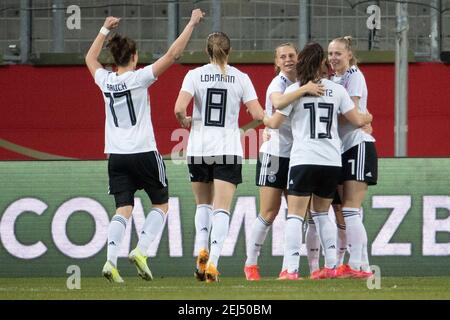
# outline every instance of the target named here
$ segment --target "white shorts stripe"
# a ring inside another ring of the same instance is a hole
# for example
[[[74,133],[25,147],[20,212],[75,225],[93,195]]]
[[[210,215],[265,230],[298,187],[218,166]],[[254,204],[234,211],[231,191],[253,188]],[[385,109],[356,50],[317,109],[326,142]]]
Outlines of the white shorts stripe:
[[[158,166],[159,176],[159,180],[165,188],[167,185],[165,181],[165,171],[162,157],[159,153],[155,153]]]
[[[264,153],[263,156],[263,158],[261,164],[261,168],[260,172],[259,183],[260,185],[264,185],[265,183],[266,177],[267,165],[269,158],[269,154]]]
[[[357,173],[356,180],[360,181],[364,181],[364,177],[365,159],[365,144],[363,141],[362,143],[358,145],[358,149],[357,168]]]

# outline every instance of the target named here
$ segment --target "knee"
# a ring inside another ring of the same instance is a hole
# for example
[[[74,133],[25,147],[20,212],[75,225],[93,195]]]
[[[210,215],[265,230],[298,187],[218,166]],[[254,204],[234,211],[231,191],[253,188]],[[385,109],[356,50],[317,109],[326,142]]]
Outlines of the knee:
[[[271,224],[272,224],[276,217],[278,213],[279,212],[273,209],[269,209],[267,210],[261,211],[260,215],[265,221]]]
[[[164,214],[167,214],[168,212],[169,207],[168,203],[163,203],[165,204],[161,204],[153,205],[154,208],[157,208],[164,212]]]

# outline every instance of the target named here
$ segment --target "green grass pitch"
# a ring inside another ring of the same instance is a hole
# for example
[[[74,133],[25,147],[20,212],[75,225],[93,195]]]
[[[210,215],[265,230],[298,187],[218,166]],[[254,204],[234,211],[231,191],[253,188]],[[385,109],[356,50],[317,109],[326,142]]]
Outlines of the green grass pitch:
[[[198,282],[192,277],[180,277],[156,278],[152,281],[147,282],[135,277],[124,277],[125,284],[112,284],[102,277],[95,278],[81,277],[81,288],[69,290],[66,285],[67,278],[0,278],[0,300],[32,299],[47,300],[106,300],[113,299],[117,300],[134,299],[163,300],[201,300],[205,299],[228,300],[271,300],[338,299],[450,299],[450,277],[381,277],[381,289],[369,289],[366,280],[348,279],[339,279],[315,281],[310,280],[296,281],[278,281],[271,278],[264,278],[257,282],[248,282],[243,278],[223,277],[219,283],[210,283]]]

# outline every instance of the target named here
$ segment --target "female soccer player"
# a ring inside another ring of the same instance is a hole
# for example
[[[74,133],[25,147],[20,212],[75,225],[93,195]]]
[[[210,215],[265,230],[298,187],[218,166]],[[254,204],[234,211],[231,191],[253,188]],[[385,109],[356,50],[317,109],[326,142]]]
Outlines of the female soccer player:
[[[372,275],[369,268],[367,249],[367,234],[360,215],[360,209],[365,197],[369,185],[377,185],[377,155],[374,137],[364,130],[344,120],[339,127],[339,132],[342,142],[342,179],[340,189],[340,193],[342,205],[342,212],[335,206],[338,216],[342,214],[345,221],[345,230],[350,256],[348,265],[343,264],[343,253],[338,258],[342,260],[339,261],[338,276],[364,278]],[[360,112],[367,112],[367,102],[368,92],[364,75],[357,66],[352,46],[352,40],[350,36],[335,38],[328,46],[328,59],[334,73],[332,80],[344,86]]]
[[[319,237],[325,252],[325,268],[321,269],[325,277],[334,277],[336,272],[336,241],[332,223],[328,216],[328,209],[331,204],[338,182],[341,170],[341,158],[340,154],[341,144],[337,129],[337,116],[340,112],[352,123],[358,127],[371,122],[372,116],[368,114],[359,114],[345,89],[341,86],[322,78],[325,57],[322,47],[316,43],[311,43],[306,45],[299,55],[299,60],[297,64],[297,82],[286,89],[286,94],[298,91],[299,83],[320,82],[324,85],[324,95],[317,97],[309,96],[303,97],[292,103],[286,108],[277,112],[271,117],[264,117],[264,124],[271,128],[278,128],[286,117],[290,118],[293,137],[293,144],[291,149],[288,179],[288,214],[286,220],[284,246],[284,257],[287,268],[285,279],[292,280],[299,279],[298,272],[303,221],[309,204],[311,215],[319,231]]]
[[[148,87],[179,58],[188,42],[195,27],[205,14],[199,9],[195,9],[187,26],[163,56],[154,63],[136,71],[138,56],[135,40],[116,34],[110,39],[107,45],[117,66],[117,72],[111,72],[104,69],[98,60],[103,44],[110,30],[118,26],[120,19],[115,17],[107,17],[102,28],[88,51],[85,61],[90,72],[101,91],[105,102],[106,121],[105,128],[105,153],[108,154],[109,193],[115,195],[116,213],[110,222],[108,234],[107,261],[103,268],[103,274],[109,281],[119,283],[124,282],[117,269],[118,253],[128,220],[132,213],[134,202],[134,193],[139,189],[144,189],[151,200],[153,207],[146,219],[136,248],[130,252],[129,258],[136,266],[139,276],[146,280],[152,280],[152,275],[146,261],[146,252],[152,242],[164,226],[165,216],[168,210],[168,184],[163,160],[157,149],[150,114],[150,107],[148,95]]]
[[[287,118],[281,125],[279,129],[269,131],[270,138],[261,145],[259,159],[258,157],[256,176],[256,185],[260,187],[260,213],[256,220],[253,222],[244,270],[247,280],[260,280],[259,268],[257,262],[260,251],[270,228],[279,211],[281,203],[281,197],[283,193],[287,196],[286,192],[289,163],[289,156],[292,144],[292,134],[289,120]],[[273,113],[273,106],[278,104],[286,88],[295,82],[296,78],[296,67],[298,51],[296,47],[291,43],[285,43],[278,46],[275,50],[275,67],[277,75],[271,82],[266,92],[266,100],[265,109],[268,116]],[[322,85],[310,82],[300,88],[303,94],[307,93],[315,95],[322,94]]]
[[[195,249],[197,256],[197,269],[195,273],[197,279],[209,282],[218,281],[219,273],[217,269],[219,259],[223,245],[228,232],[232,198],[238,184],[242,182],[241,172],[243,152],[240,137],[238,119],[241,101],[245,104],[253,119],[262,120],[264,116],[264,112],[257,99],[257,95],[248,75],[227,64],[230,48],[230,38],[223,32],[213,32],[207,38],[206,51],[210,59],[210,63],[190,71],[186,75],[175,106],[175,114],[181,126],[187,128],[192,124],[187,150],[188,169],[197,206],[195,217],[196,237]],[[186,108],[194,97],[194,106],[192,118],[186,116]],[[211,223],[211,229],[210,251],[208,251],[208,238]]]

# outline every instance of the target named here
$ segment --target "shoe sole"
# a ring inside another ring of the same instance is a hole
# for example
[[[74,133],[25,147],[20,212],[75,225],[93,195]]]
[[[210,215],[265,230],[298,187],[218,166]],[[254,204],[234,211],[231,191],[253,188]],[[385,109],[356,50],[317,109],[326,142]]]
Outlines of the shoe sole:
[[[135,257],[129,257],[129,261],[134,264],[137,270],[138,274],[139,277],[146,281],[150,281],[154,279],[153,278],[151,271],[147,272],[139,265],[139,263]]]
[[[210,274],[205,274],[206,278],[206,282],[209,283],[215,282],[219,282],[218,276]]]
[[[113,281],[111,272],[103,272],[103,276],[111,283],[115,282]]]
[[[199,281],[205,281],[206,279],[205,270],[206,272],[206,265],[209,258],[209,253],[207,253],[203,255],[198,257],[197,259],[197,263],[199,267],[199,269],[194,272],[194,274],[195,278]]]
[[[206,279],[205,273],[200,273],[199,271],[195,271],[194,273],[194,277],[199,281],[205,281]]]
[[[219,279],[218,274],[216,274],[205,272],[206,282],[208,283],[215,282],[219,282]]]
[[[206,265],[209,258],[209,254],[207,252],[206,254],[198,257],[197,262],[199,266],[199,271],[204,273],[206,270]]]
[[[111,283],[121,283],[125,282],[123,280],[119,282],[114,281],[113,278],[112,273],[109,271],[105,271],[107,272],[103,272],[103,276]]]

